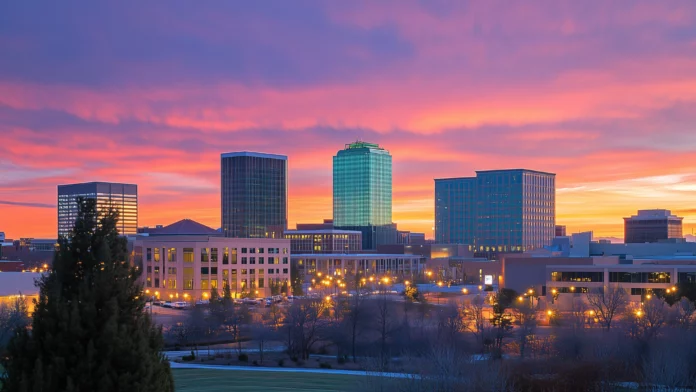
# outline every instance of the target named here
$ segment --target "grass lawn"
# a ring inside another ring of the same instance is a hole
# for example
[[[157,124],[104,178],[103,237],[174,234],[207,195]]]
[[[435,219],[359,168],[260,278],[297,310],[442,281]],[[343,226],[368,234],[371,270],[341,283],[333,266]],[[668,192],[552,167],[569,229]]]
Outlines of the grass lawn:
[[[364,381],[363,376],[314,374],[302,373],[261,372],[255,371],[247,372],[241,371],[206,369],[172,369],[177,392],[189,392],[198,391],[213,392],[242,391],[246,392],[255,391],[273,392],[278,391],[294,391],[298,392],[311,391],[354,391],[358,389],[360,382]]]

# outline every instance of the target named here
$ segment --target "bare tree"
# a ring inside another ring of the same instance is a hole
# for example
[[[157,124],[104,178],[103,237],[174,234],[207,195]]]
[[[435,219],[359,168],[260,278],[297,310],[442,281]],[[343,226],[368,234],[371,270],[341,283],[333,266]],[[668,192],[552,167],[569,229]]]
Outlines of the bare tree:
[[[353,362],[356,362],[356,352],[357,340],[364,331],[370,315],[370,310],[365,303],[365,298],[358,290],[350,301],[348,310],[343,322],[344,328],[347,330],[350,337],[351,353]]]
[[[568,320],[574,331],[576,332],[583,329],[587,326],[587,321],[588,321],[586,313],[588,309],[588,307],[583,300],[579,297],[573,297],[571,300],[571,308],[568,314]]]
[[[650,346],[648,353],[644,358],[642,366],[643,372],[643,389],[650,391],[675,391],[688,390],[696,384],[696,374],[692,371],[689,359],[693,358],[693,354],[696,349],[696,339],[688,332],[681,331],[654,342]]]
[[[5,347],[14,333],[17,329],[26,328],[30,322],[26,300],[21,294],[9,304],[4,303],[0,303],[0,354],[3,352]]]
[[[326,316],[326,312],[328,307],[327,301],[317,300],[306,300],[302,301],[295,301],[288,311],[286,326],[288,351],[292,354],[298,355],[304,359],[308,359],[312,347],[318,342],[329,325],[329,321]]]
[[[672,318],[674,325],[678,326],[679,328],[687,330],[693,328],[696,324],[696,308],[693,303],[687,298],[683,297],[677,302],[672,306]]]
[[[536,307],[533,307],[530,302],[524,301],[522,303],[518,303],[515,307],[515,313],[519,326],[517,329],[517,337],[519,348],[520,358],[524,358],[528,340],[533,336],[537,326],[537,311]]]
[[[251,316],[247,305],[242,305],[238,307],[228,306],[223,308],[222,317],[219,321],[224,329],[231,334],[232,339],[237,342],[237,354],[241,355],[242,351],[241,340],[241,331],[243,326],[249,323]]]
[[[259,355],[259,363],[263,364],[265,348],[266,343],[270,340],[274,339],[277,333],[275,329],[271,326],[266,325],[262,323],[255,323],[252,328],[252,336],[258,345]]]
[[[399,324],[395,316],[394,302],[389,299],[385,292],[382,292],[376,299],[372,300],[375,307],[374,312],[374,322],[373,329],[378,333],[379,351],[380,360],[383,366],[387,366],[388,354],[388,344],[400,325]]]
[[[263,315],[263,319],[266,325],[276,330],[279,328],[284,321],[285,317],[284,311],[281,307],[274,303],[270,307],[267,312]]]
[[[463,314],[465,325],[465,329],[472,333],[480,349],[483,349],[487,321],[484,316],[483,312],[485,301],[485,299],[479,295],[478,295],[472,299],[471,302],[465,305],[463,310]]]
[[[650,340],[658,335],[660,329],[666,324],[669,314],[669,307],[663,299],[657,297],[653,297],[644,301],[641,309],[637,313],[635,318],[638,328],[639,337],[646,340]]]
[[[437,315],[437,342],[450,346],[454,346],[456,343],[460,334],[466,331],[466,323],[463,317],[463,309],[460,309],[455,303],[451,303],[444,307],[439,309]]]
[[[600,322],[607,331],[611,329],[612,324],[614,317],[624,309],[628,302],[628,297],[626,292],[621,286],[611,286],[611,285],[604,288],[597,288],[590,291],[586,294],[587,301],[591,309],[594,310]]]

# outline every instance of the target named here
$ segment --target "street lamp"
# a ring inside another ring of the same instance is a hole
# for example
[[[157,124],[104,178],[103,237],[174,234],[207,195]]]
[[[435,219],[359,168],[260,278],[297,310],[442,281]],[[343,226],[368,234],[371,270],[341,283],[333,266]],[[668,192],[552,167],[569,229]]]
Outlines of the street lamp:
[[[462,292],[464,295],[468,294],[468,290],[467,288],[463,288],[462,291]]]
[[[518,299],[519,302],[523,302],[524,298],[523,296],[519,296]]]

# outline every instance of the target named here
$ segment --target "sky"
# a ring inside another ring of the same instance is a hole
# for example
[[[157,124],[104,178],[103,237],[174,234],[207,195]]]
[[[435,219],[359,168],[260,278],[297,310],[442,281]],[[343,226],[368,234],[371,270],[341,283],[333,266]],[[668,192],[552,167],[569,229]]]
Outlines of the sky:
[[[102,181],[139,184],[139,225],[168,224],[187,217],[216,228],[220,226],[220,153],[235,151],[259,151],[289,156],[289,223],[310,222],[332,217],[332,156],[347,143],[360,139],[381,144],[393,155],[393,219],[401,229],[423,232],[432,238],[434,178],[470,176],[477,170],[524,168],[557,173],[557,224],[566,224],[569,232],[593,230],[596,236],[623,237],[623,219],[640,209],[665,208],[684,218],[684,235],[696,229],[696,4],[693,0],[657,1],[552,0],[418,1],[181,1],[57,2],[47,1],[0,2],[0,229],[10,237],[56,237],[56,185],[75,182]]]

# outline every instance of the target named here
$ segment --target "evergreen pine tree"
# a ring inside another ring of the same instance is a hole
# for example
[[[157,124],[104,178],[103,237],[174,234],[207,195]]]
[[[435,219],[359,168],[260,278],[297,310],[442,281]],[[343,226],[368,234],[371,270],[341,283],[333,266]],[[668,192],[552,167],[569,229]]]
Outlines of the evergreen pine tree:
[[[227,307],[231,306],[233,303],[232,295],[230,285],[226,282],[223,286],[223,294],[222,301],[224,306]]]
[[[174,391],[174,385],[169,364],[160,351],[163,345],[161,330],[154,327],[148,314],[144,311],[145,299],[142,295],[142,286],[137,282],[139,271],[127,262],[126,239],[119,236],[116,228],[118,213],[113,210],[104,211],[102,216],[98,215],[95,199],[80,199],[78,215],[74,228],[69,238],[59,238],[60,249],[56,255],[52,271],[38,280],[39,298],[35,305],[31,330],[18,330],[9,345],[7,357],[3,361],[6,372],[2,380],[2,391],[121,391],[125,392],[152,391]]]

